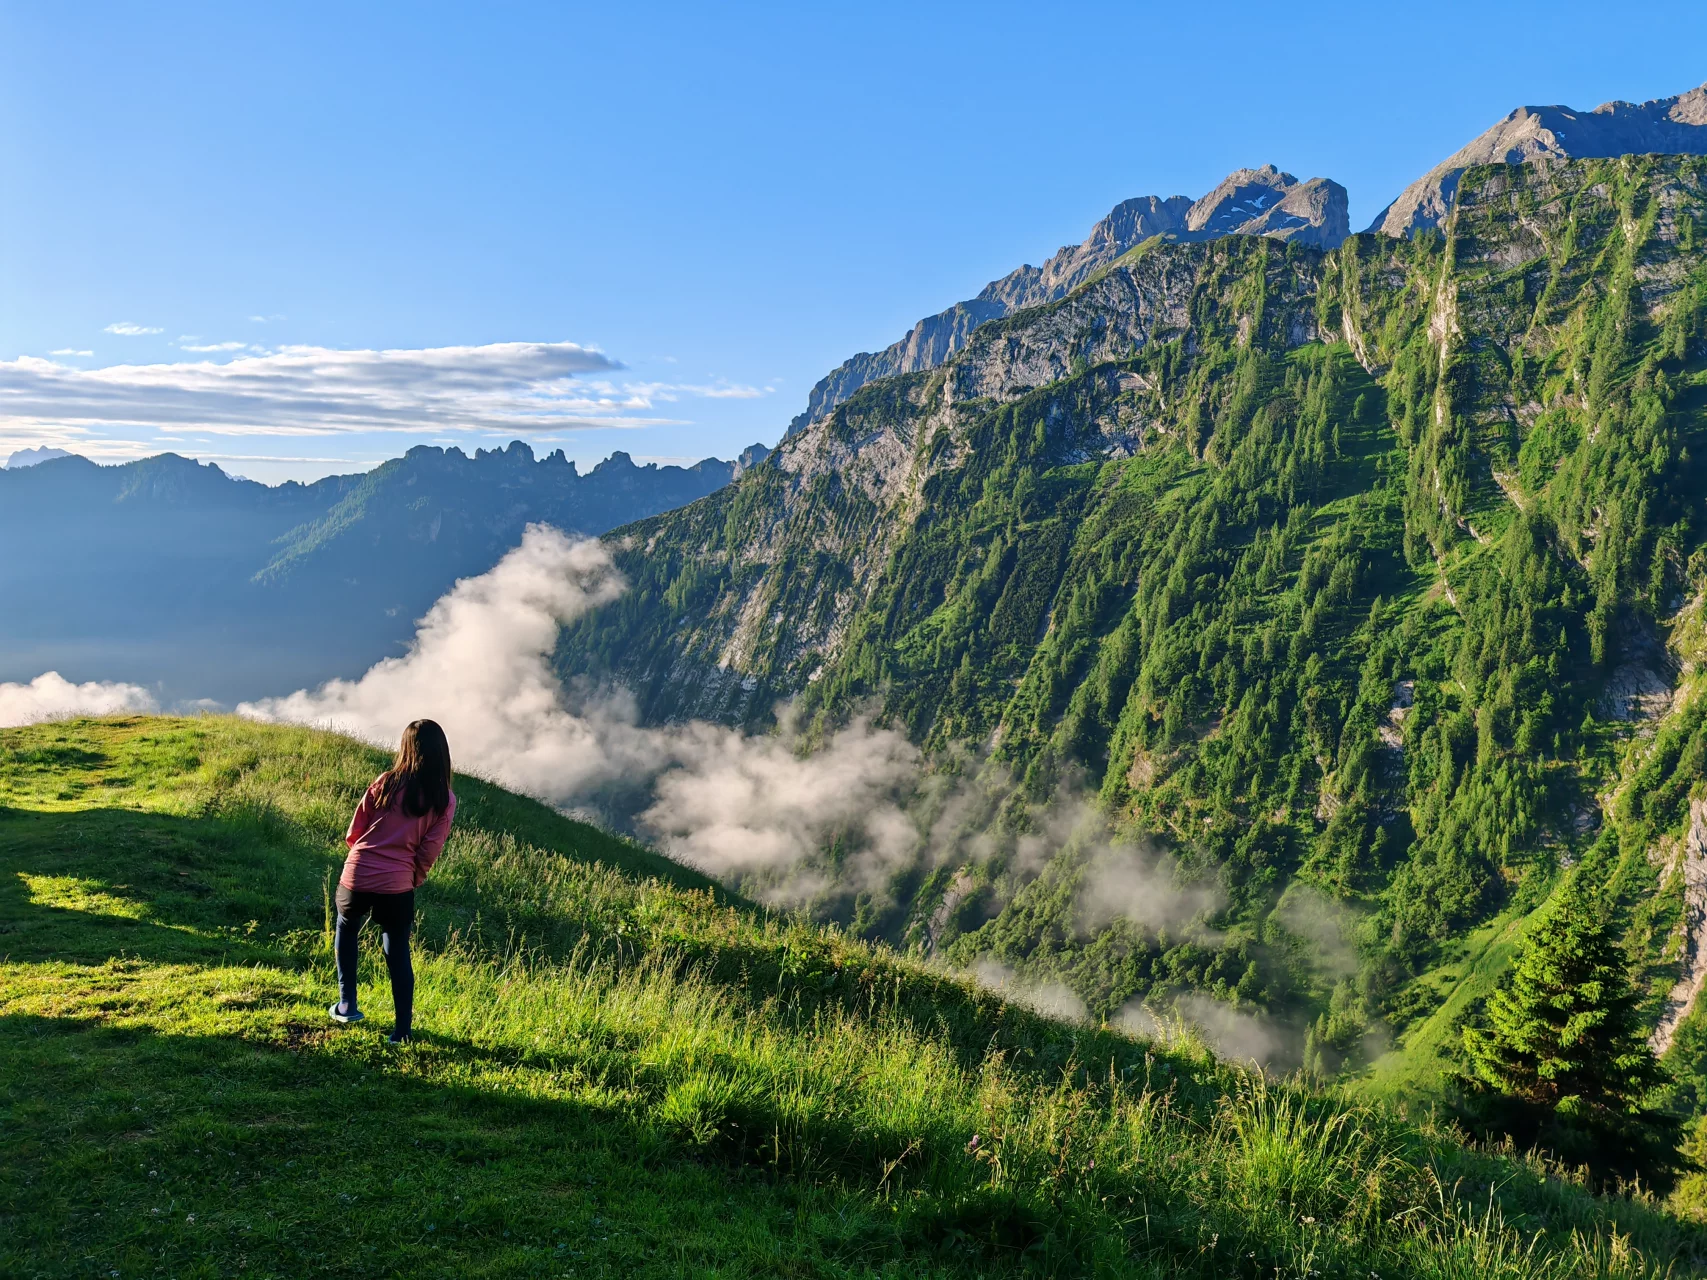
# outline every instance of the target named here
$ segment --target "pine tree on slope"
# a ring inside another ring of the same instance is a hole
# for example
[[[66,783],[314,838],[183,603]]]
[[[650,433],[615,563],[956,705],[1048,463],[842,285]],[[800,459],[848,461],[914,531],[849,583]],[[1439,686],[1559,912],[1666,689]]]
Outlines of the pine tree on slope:
[[[1484,1125],[1545,1146],[1564,1159],[1586,1164],[1598,1173],[1663,1180],[1678,1167],[1679,1122],[1647,1104],[1649,1097],[1667,1076],[1649,1048],[1637,1011],[1638,996],[1630,984],[1627,958],[1612,934],[1606,908],[1596,897],[1574,885],[1532,927],[1513,970],[1486,1002],[1486,1027],[1465,1027],[1462,1038],[1467,1070],[1459,1082],[1473,1095],[1477,1117]]]

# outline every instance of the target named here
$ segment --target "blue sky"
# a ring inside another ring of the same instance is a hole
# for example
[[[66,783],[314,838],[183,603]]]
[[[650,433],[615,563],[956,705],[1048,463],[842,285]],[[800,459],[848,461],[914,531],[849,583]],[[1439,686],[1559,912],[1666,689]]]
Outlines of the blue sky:
[[[691,459],[775,440],[821,374],[1024,261],[1038,262],[1129,195],[1201,194],[1232,168],[1264,163],[1345,183],[1359,229],[1406,183],[1518,104],[1663,97],[1707,81],[1707,5],[1589,6],[888,5],[73,6],[0,2],[0,358],[11,379],[0,398],[0,451],[56,440],[108,461],[171,448],[268,481],[356,469],[425,441],[485,447],[517,435],[588,464],[620,447],[640,458]]]

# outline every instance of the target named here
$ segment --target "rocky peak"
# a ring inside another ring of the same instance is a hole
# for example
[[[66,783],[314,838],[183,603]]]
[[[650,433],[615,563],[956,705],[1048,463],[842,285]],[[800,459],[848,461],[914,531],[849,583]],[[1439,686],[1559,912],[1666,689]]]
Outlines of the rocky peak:
[[[731,479],[737,478],[742,474],[763,462],[772,451],[761,443],[756,442],[743,449],[735,461]]]
[[[12,452],[4,464],[0,464],[3,469],[22,469],[49,461],[74,456],[67,451],[49,446],[39,446],[32,448],[21,449]]]
[[[1398,237],[1440,224],[1450,211],[1461,175],[1470,166],[1489,164],[1519,164],[1548,159],[1601,158],[1633,154],[1707,154],[1707,88],[1707,83],[1686,93],[1639,104],[1613,100],[1587,112],[1561,105],[1520,107],[1410,185],[1376,219],[1369,229]]]
[[[1123,201],[1093,227],[1088,237],[1078,245],[1064,246],[1037,268],[1027,264],[985,287],[974,301],[1001,304],[1007,313],[1058,299],[1130,249],[1153,236],[1181,232],[1192,202],[1185,196],[1160,197],[1146,196]]]
[[[1127,252],[1155,236],[1195,241],[1233,234],[1263,235],[1333,248],[1349,233],[1347,193],[1339,184],[1319,177],[1303,182],[1271,165],[1233,172],[1203,198],[1144,196],[1124,201],[1096,224],[1082,243],[1062,247],[1039,267],[1028,264],[987,285],[977,296],[920,321],[904,337],[881,352],[856,354],[813,387],[806,411],[792,421],[790,436],[852,396],[860,387],[879,378],[934,368],[963,348],[973,331],[988,322],[1027,308],[1059,300]]]
[[[1206,239],[1235,234],[1262,235],[1285,240],[1295,239],[1327,248],[1335,247],[1349,235],[1349,203],[1345,188],[1329,179],[1313,178],[1304,183],[1270,164],[1257,169],[1240,169],[1229,175],[1209,193],[1191,205],[1185,219],[1185,238]]]

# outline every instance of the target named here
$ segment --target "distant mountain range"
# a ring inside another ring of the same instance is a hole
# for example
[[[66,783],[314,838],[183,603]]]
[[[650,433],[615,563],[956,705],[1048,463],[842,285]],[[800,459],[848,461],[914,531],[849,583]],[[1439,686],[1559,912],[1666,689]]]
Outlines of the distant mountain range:
[[[4,469],[22,469],[55,459],[72,456],[68,451],[48,446],[37,447],[14,451],[8,458],[4,465]]]
[[[457,578],[488,569],[534,520],[589,535],[687,503],[729,483],[768,451],[755,445],[734,462],[708,458],[690,467],[639,465],[619,451],[584,475],[559,451],[541,460],[519,441],[504,450],[476,451],[420,447],[367,473],[269,487],[171,453],[112,467],[68,455],[0,471],[0,680],[26,679],[52,668],[70,677],[122,679],[159,687],[164,699],[209,697],[227,703],[359,671],[407,642],[415,621]]]

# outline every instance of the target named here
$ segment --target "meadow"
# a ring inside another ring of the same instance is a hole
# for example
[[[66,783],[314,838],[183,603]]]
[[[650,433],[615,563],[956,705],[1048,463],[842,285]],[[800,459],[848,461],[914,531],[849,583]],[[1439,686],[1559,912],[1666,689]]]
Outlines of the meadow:
[[[345,737],[226,718],[69,721],[0,731],[0,1271],[5,1276],[661,1276],[1618,1277],[1699,1274],[1707,1236],[1641,1191],[1594,1196],[1567,1173],[1512,1153],[1474,1149],[1433,1119],[1221,1065],[1186,1037],[1161,1047],[1108,1028],[1054,1022],[937,967],[743,901],[688,868],[476,778],[458,776],[458,827],[419,903],[417,1042],[388,1047],[389,1001],[375,943],[364,946],[364,1025],[331,1025],[330,901],[347,815],[386,757]]]

